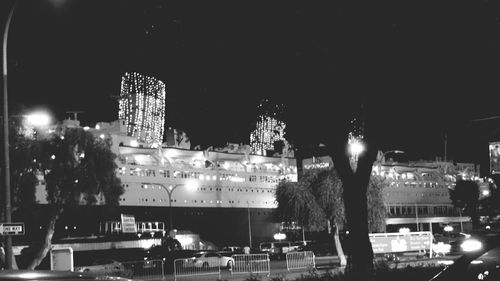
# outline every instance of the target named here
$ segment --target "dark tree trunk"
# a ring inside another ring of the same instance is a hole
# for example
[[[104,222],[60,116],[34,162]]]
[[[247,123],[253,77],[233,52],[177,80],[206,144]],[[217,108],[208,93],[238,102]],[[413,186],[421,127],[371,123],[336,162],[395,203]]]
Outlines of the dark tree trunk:
[[[343,193],[345,208],[347,230],[349,231],[348,238],[349,252],[346,273],[356,277],[365,279],[372,275],[373,271],[373,253],[372,246],[369,239],[367,197],[367,190],[371,174],[372,168],[377,152],[377,148],[365,136],[365,142],[366,152],[359,156],[354,172],[346,149],[347,139],[332,145],[330,154],[334,160],[335,167],[343,184]]]

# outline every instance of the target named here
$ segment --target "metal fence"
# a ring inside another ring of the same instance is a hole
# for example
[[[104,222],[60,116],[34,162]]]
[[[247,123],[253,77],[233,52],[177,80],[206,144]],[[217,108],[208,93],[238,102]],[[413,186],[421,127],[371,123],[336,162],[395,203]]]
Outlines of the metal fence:
[[[121,262],[124,266],[125,270],[125,277],[132,279],[149,280],[164,280],[164,264],[162,260],[145,260],[143,261],[139,261]]]
[[[315,257],[313,252],[311,251],[301,251],[299,252],[291,252],[286,254],[286,258],[287,268],[290,272],[290,270],[299,269],[310,269],[315,268]]]
[[[268,254],[239,254],[231,256],[234,260],[234,265],[231,272],[232,274],[253,273],[265,273],[270,274],[270,260]]]
[[[178,277],[184,277],[204,275],[218,275],[218,279],[221,279],[220,259],[216,257],[209,257],[202,259],[195,259],[191,258],[183,259],[176,259],[174,262],[174,280],[177,280]]]

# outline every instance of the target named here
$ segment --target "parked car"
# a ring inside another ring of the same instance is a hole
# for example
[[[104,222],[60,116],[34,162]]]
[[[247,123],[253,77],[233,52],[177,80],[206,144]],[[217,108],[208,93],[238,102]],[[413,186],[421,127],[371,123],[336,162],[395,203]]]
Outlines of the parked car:
[[[145,268],[153,266],[152,260],[163,260],[165,273],[173,273],[174,263],[175,259],[183,259],[193,257],[191,256],[199,251],[191,250],[178,250],[172,251],[167,247],[156,245],[147,250],[144,257],[143,256]]]
[[[131,272],[126,270],[124,264],[118,261],[111,259],[101,259],[95,261],[92,265],[76,267],[74,270],[76,272],[85,272],[90,273],[95,275],[99,275],[120,276],[131,277]]]
[[[215,252],[199,252],[190,258],[186,259],[185,264],[188,266],[198,267],[203,268],[218,267],[218,266],[226,268],[232,268],[234,265],[234,260],[232,257],[224,256],[219,253]]]

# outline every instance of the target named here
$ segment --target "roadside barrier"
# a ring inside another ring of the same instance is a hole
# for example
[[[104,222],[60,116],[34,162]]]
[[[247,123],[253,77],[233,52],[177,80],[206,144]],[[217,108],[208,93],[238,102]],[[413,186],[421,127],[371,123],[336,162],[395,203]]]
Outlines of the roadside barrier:
[[[149,280],[164,280],[164,264],[162,260],[145,260],[143,261],[139,261],[121,262],[124,266],[125,270],[125,277],[132,279]]]
[[[287,267],[288,271],[296,269],[304,269],[315,268],[315,257],[313,252],[311,251],[302,251],[298,252],[291,252],[286,254],[286,259]]]
[[[219,258],[213,257],[207,257],[209,258],[199,259],[190,258],[182,259],[178,259],[174,260],[174,280],[177,280],[178,277],[186,277],[204,275],[218,275],[218,279],[221,279],[221,275],[220,262]]]
[[[239,254],[231,256],[235,260],[231,273],[231,274],[254,273],[267,273],[268,277],[270,274],[270,260],[268,254]]]

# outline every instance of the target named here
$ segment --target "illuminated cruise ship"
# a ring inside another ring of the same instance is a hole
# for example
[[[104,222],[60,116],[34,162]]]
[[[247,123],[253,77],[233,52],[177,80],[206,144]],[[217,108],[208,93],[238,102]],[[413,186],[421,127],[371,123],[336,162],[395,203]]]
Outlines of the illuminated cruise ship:
[[[246,245],[268,239],[279,230],[279,224],[272,221],[272,210],[277,206],[275,200],[275,189],[278,182],[283,179],[297,181],[296,159],[283,155],[272,157],[250,154],[250,149],[248,145],[229,144],[226,148],[203,150],[191,150],[188,143],[176,143],[157,145],[138,142],[137,137],[128,136],[125,120],[118,120],[110,123],[99,123],[93,128],[85,127],[97,137],[112,139],[112,151],[117,155],[118,173],[125,191],[119,200],[119,211],[95,214],[93,220],[107,221],[120,221],[120,214],[130,214],[135,216],[136,221],[163,222],[165,232],[170,230],[171,225],[173,229],[186,230],[199,234],[201,238],[219,245],[230,244]],[[63,126],[79,126],[79,122],[75,120],[65,120]],[[44,203],[43,186],[39,186],[38,202]],[[173,129],[166,134],[178,132]]]
[[[462,216],[459,208],[455,208],[452,204],[449,190],[453,189],[458,179],[470,179],[476,181],[479,186],[480,196],[487,196],[491,179],[479,178],[479,166],[468,163],[456,163],[445,161],[428,161],[396,162],[391,159],[386,162],[381,152],[378,159],[374,164],[372,174],[383,179],[384,187],[384,202],[387,210],[386,227],[387,232],[396,232],[401,228],[407,228],[413,231],[426,231],[441,232],[445,226],[451,226],[458,231],[467,231],[471,229],[470,217]],[[334,164],[328,156],[304,159],[303,164],[304,169],[329,167]]]

